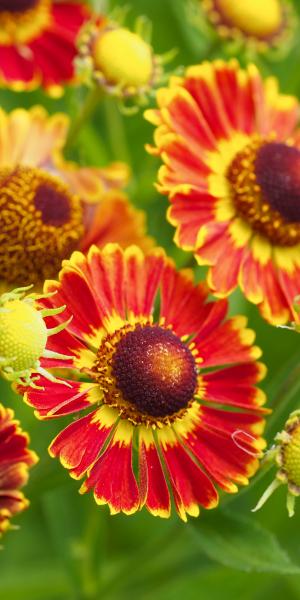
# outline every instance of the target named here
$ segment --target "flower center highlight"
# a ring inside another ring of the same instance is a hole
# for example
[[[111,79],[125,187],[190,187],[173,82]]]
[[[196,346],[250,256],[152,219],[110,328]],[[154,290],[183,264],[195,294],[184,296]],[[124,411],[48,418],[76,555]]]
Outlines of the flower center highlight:
[[[274,244],[282,246],[293,246],[300,241],[300,151],[296,148],[279,142],[267,142],[256,139],[236,155],[229,168],[227,174],[233,194],[233,199],[238,212],[252,227],[256,231],[264,235]]]
[[[4,168],[0,169],[0,278],[9,283],[24,285],[41,282],[45,279],[55,277],[61,265],[61,261],[69,256],[78,246],[83,233],[81,200],[76,196],[71,194],[67,186],[57,178],[52,176],[41,170],[27,167],[20,166],[12,170]]]
[[[135,423],[142,422],[155,425],[156,420],[173,418],[181,411],[186,409],[193,398],[197,383],[197,371],[195,358],[190,348],[177,336],[169,329],[147,323],[148,324],[126,325],[113,336],[105,339],[98,352],[94,370],[105,395],[105,401],[109,404],[118,408],[122,414]]]
[[[263,40],[274,36],[280,32],[283,22],[283,11],[279,0],[264,0],[262,3],[261,0],[244,0],[240,1],[234,0],[214,0],[213,3],[214,12],[218,18],[218,24],[222,23],[226,27],[235,28],[248,36],[252,36]]]
[[[287,431],[290,436],[290,441],[282,446],[281,453],[282,466],[286,474],[289,483],[294,485],[300,489],[300,424],[298,420],[295,425],[291,426],[290,430]]]

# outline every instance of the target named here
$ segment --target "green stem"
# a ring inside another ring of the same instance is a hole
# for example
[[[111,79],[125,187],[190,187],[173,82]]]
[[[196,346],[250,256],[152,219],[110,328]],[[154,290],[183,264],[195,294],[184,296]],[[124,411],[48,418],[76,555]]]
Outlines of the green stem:
[[[300,365],[298,364],[291,372],[290,374],[280,387],[272,403],[273,414],[268,421],[268,432],[274,424],[283,414],[286,410],[289,404],[300,390]],[[284,424],[282,424],[282,428]]]
[[[99,562],[99,553],[98,542],[101,532],[101,525],[103,522],[97,506],[91,506],[87,520],[85,533],[83,541],[84,554],[82,558],[80,568],[81,590],[80,598],[86,600],[98,600],[99,576],[97,566]]]
[[[130,165],[131,163],[131,157],[127,142],[127,138],[124,123],[124,119],[114,98],[108,97],[104,103],[105,117],[108,135],[112,153],[115,160],[122,160]]]
[[[77,115],[71,124],[64,149],[66,154],[72,147],[77,139],[79,133],[85,123],[93,113],[102,97],[103,93],[101,89],[95,86],[90,91],[87,95],[85,101],[81,107]]]

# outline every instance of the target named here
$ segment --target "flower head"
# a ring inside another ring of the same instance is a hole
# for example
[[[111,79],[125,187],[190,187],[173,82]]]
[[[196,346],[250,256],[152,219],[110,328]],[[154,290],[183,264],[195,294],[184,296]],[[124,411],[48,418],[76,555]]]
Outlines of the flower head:
[[[0,536],[10,527],[10,521],[11,517],[27,508],[29,503],[20,490],[27,482],[28,478],[28,469],[38,461],[36,454],[28,449],[28,436],[21,429],[18,421],[14,420],[14,414],[11,409],[7,409],[0,405],[0,510]]]
[[[300,495],[300,411],[297,410],[291,414],[286,423],[283,431],[277,434],[275,438],[276,443],[266,454],[264,461],[268,463],[274,462],[279,468],[276,474],[276,477],[267,489],[257,504],[253,511],[259,510],[265,503],[274,491],[282,484],[286,484],[288,488],[287,497],[287,509],[290,517],[294,516],[295,498]]]
[[[286,0],[266,0],[262,3],[258,0],[243,0],[243,2],[237,2],[234,0],[197,0],[197,9],[201,9],[215,31],[221,38],[233,41],[240,45],[243,44],[248,48],[260,52],[264,52],[274,49],[284,49],[287,45],[288,40],[291,36],[294,18],[290,5]],[[196,18],[195,21],[200,20]]]
[[[89,85],[93,82],[104,89],[106,93],[113,95],[122,99],[132,98],[138,102],[145,102],[148,95],[152,89],[162,79],[162,65],[165,58],[156,56],[149,42],[142,37],[142,32],[135,33],[109,19],[102,17],[89,23],[83,28],[78,44],[79,54],[76,63],[79,77],[85,80]]]
[[[210,509],[218,504],[218,487],[230,493],[237,492],[237,485],[246,485],[258,466],[257,453],[265,445],[261,435],[264,424],[264,394],[254,386],[264,375],[264,366],[256,361],[261,351],[253,345],[254,333],[246,327],[245,317],[226,319],[227,301],[208,302],[208,289],[203,284],[195,285],[190,270],[177,273],[171,260],[158,248],[145,255],[134,245],[123,251],[118,245],[108,244],[102,251],[93,246],[86,257],[77,251],[64,265],[57,282],[46,282],[45,293],[57,293],[41,302],[43,307],[52,309],[64,303],[73,318],[65,330],[50,338],[48,348],[55,352],[67,352],[73,359],[52,363],[62,369],[67,368],[66,375],[60,369],[61,379],[68,382],[68,388],[40,377],[37,382],[41,389],[19,388],[40,419],[49,419],[84,412],[55,438],[49,449],[52,456],[57,456],[75,479],[86,478],[80,489],[81,493],[92,490],[97,504],[108,504],[112,515],[120,511],[130,515],[144,506],[154,515],[168,518],[171,508],[169,486],[179,515],[185,521],[187,515],[198,516],[200,505]],[[49,325],[55,327],[61,323],[60,315],[49,317]],[[44,365],[51,370],[51,359]]]
[[[16,90],[30,89],[41,84],[45,88],[53,95],[61,94],[63,84],[74,81],[74,70],[73,63],[76,53],[76,38],[82,25],[90,16],[90,12],[85,2],[75,2],[71,0],[62,1],[58,0],[0,0],[0,78],[4,84]]]
[[[68,258],[75,249],[87,249],[91,243],[102,245],[109,241],[117,241],[125,245],[132,242],[147,246],[151,243],[146,237],[143,214],[132,208],[124,195],[118,190],[128,179],[128,168],[123,163],[115,163],[104,168],[84,167],[65,161],[62,155],[62,150],[70,123],[65,115],[57,114],[50,117],[41,107],[35,107],[29,111],[18,109],[7,115],[4,111],[0,112],[2,136],[0,144],[0,287],[4,290],[31,284],[41,286],[45,279],[55,277],[64,258]]]
[[[61,360],[70,358],[61,354],[49,351],[46,347],[48,338],[62,330],[66,327],[67,323],[62,323],[58,326],[48,330],[43,317],[64,312],[65,306],[52,309],[39,309],[35,301],[41,297],[34,294],[26,295],[27,288],[21,288],[0,296],[0,374],[9,381],[14,381],[34,386],[33,372],[39,373],[55,381],[54,377],[41,367],[40,358],[45,357],[57,358]]]
[[[299,275],[300,257],[299,169],[300,163],[299,134],[295,128],[298,120],[299,106],[296,98],[278,93],[276,80],[272,77],[263,82],[254,64],[242,70],[236,61],[227,62],[217,61],[189,68],[184,78],[173,78],[168,89],[161,89],[157,94],[158,109],[147,111],[146,117],[157,126],[154,148],[148,147],[149,151],[161,157],[164,163],[159,172],[158,190],[169,195],[170,203],[168,218],[176,228],[175,242],[184,249],[193,251],[196,259],[202,265],[209,265],[208,282],[214,293],[221,297],[228,295],[239,284],[249,301],[258,305],[263,316],[273,323],[280,324],[295,318],[294,298],[300,291]]]

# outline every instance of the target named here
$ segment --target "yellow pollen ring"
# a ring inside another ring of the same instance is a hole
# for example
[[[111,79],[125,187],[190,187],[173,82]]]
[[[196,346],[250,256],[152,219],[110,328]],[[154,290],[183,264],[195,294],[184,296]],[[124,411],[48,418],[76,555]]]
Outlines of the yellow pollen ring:
[[[0,169],[0,278],[9,284],[15,284],[26,285],[30,283],[39,283],[48,278],[52,278],[57,275],[63,259],[69,257],[73,250],[77,248],[83,233],[82,214],[82,208],[80,199],[69,192],[68,188],[63,182],[41,170],[33,168],[20,166],[12,170],[4,168]]]
[[[265,197],[263,196],[262,191],[256,180],[255,163],[258,152],[269,140],[264,139],[257,136],[242,150],[236,154],[227,171],[227,178],[230,184],[232,200],[239,215],[243,217],[251,226],[253,230],[263,235],[274,244],[280,246],[293,246],[300,242],[300,224],[296,222],[287,222],[278,210],[273,209]]]
[[[51,21],[51,12],[50,10],[51,4],[50,0],[37,0],[36,4],[31,8],[17,11],[0,10],[0,45],[16,45],[25,44],[30,42],[41,34],[49,25]]]
[[[194,397],[189,401],[187,406],[170,415],[162,416],[154,416],[140,412],[135,405],[125,399],[122,392],[117,385],[116,377],[113,372],[113,361],[119,342],[129,333],[135,331],[137,327],[158,326],[150,320],[140,318],[132,323],[126,323],[125,321],[123,326],[112,334],[108,334],[104,339],[100,345],[94,365],[90,374],[99,385],[104,395],[103,399],[105,404],[118,410],[120,417],[129,421],[135,425],[143,424],[154,429],[161,428],[165,425],[169,425],[178,420],[180,420],[190,407],[194,399]],[[159,357],[155,358],[151,352],[150,359],[151,364],[160,377],[165,376],[167,381],[171,381],[174,385],[176,379],[180,384],[183,373],[182,365],[174,367],[171,362],[174,361],[174,354],[170,356],[165,356],[162,360],[162,353],[159,351]],[[196,363],[198,362],[193,347],[187,346],[193,355]],[[159,326],[163,328],[163,323],[160,321]],[[164,329],[171,329],[169,326]]]

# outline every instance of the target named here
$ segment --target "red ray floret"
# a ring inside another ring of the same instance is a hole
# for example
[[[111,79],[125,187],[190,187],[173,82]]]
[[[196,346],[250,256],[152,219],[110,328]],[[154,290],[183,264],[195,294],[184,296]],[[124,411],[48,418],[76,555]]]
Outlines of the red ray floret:
[[[19,43],[16,37],[15,42],[12,36],[10,44],[0,46],[0,72],[3,83],[18,89],[23,89],[35,87],[40,84],[50,92],[57,94],[60,87],[67,83],[74,82],[75,78],[74,67],[74,59],[77,53],[76,46],[76,40],[81,27],[91,16],[87,4],[83,2],[63,1],[52,0],[49,4],[47,18],[41,21],[41,26],[36,28],[33,34],[27,36],[25,31],[26,21],[26,11],[24,11],[24,22],[17,25],[17,36],[23,36],[23,42]],[[38,7],[36,7],[37,15],[33,12],[32,19],[39,20]],[[10,18],[14,25],[14,14]]]
[[[25,509],[28,505],[28,501],[20,490],[27,482],[29,468],[37,462],[37,455],[28,449],[28,436],[20,429],[18,421],[14,420],[13,410],[7,409],[0,405],[0,534],[4,532],[9,526],[9,520],[15,514]]]
[[[78,418],[59,434],[50,446],[51,456],[57,456],[75,479],[86,476],[80,492],[93,490],[97,504],[108,504],[112,514],[122,511],[129,515],[145,506],[154,516],[169,517],[172,497],[181,519],[199,514],[199,506],[212,509],[218,502],[217,486],[229,492],[235,492],[238,484],[245,485],[258,466],[257,456],[263,447],[264,395],[255,387],[266,371],[256,360],[261,351],[253,345],[254,333],[246,327],[246,321],[242,316],[226,320],[227,300],[208,301],[208,287],[202,284],[195,285],[190,271],[176,272],[174,266],[161,249],[152,250],[146,255],[133,246],[125,250],[110,243],[102,250],[92,246],[87,257],[75,251],[69,261],[65,261],[58,283],[48,282],[46,289],[58,292],[42,302],[49,307],[65,304],[74,311],[74,318],[64,331],[50,337],[50,347],[57,352],[74,354],[72,362],[67,364],[65,378],[60,370],[55,383],[41,378],[36,381],[41,389],[26,389],[26,399],[36,410],[40,418],[52,418],[73,413]],[[175,413],[172,412],[172,388],[163,386],[172,380],[173,372],[179,389]],[[127,340],[137,339],[140,345],[127,353]],[[47,317],[52,328],[60,321],[61,315]],[[133,355],[140,357],[136,366],[131,363]],[[152,347],[156,339],[159,345],[153,355]],[[186,388],[191,389],[192,396],[186,399]],[[165,407],[155,404],[157,396]],[[160,384],[161,367],[165,370]],[[52,367],[49,358],[46,367]]]

